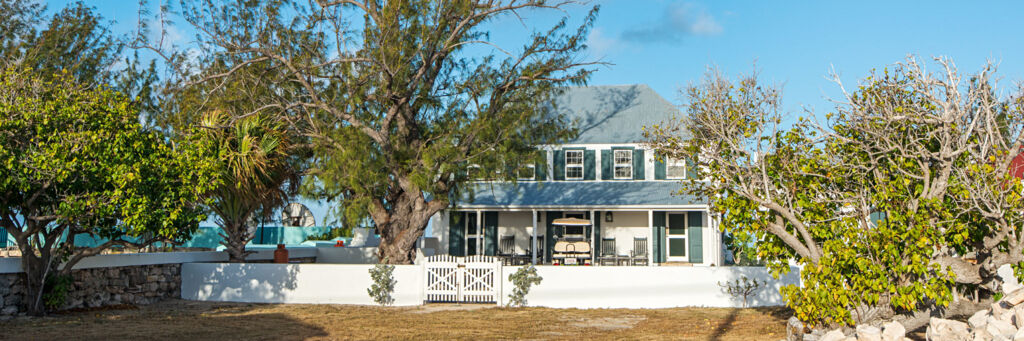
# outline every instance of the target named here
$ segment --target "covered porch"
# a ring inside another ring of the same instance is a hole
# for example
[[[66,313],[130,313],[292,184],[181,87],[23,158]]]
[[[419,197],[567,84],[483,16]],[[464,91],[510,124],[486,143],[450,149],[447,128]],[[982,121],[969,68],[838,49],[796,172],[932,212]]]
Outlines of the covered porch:
[[[444,233],[436,234],[442,247],[447,246],[446,254],[457,256],[487,255],[500,257],[508,264],[626,266],[671,265],[721,265],[721,242],[717,227],[704,207],[651,208],[647,209],[630,208],[590,207],[592,208],[530,209],[497,208],[453,209],[444,214],[436,226],[446,226]],[[563,226],[558,223],[565,218],[583,219],[590,226]]]

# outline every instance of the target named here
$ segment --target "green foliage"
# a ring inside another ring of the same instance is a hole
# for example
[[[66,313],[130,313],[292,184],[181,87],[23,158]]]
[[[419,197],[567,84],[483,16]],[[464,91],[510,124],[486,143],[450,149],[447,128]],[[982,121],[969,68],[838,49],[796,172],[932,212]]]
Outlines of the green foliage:
[[[45,306],[50,310],[56,310],[64,306],[68,292],[72,289],[74,280],[71,275],[51,275],[46,278],[44,287],[43,300]]]
[[[742,277],[732,282],[718,282],[718,284],[722,289],[723,292],[735,298],[741,298],[743,303],[743,308],[748,307],[748,298],[754,294],[759,288],[763,287],[766,283],[765,281],[760,281],[756,279],[751,280],[745,276],[740,276]]]
[[[394,265],[380,264],[376,264],[369,272],[372,282],[371,287],[367,289],[369,296],[373,299],[375,303],[385,306],[393,304],[394,300],[392,296],[397,281],[393,279],[393,275]]]
[[[526,296],[533,285],[539,285],[543,278],[537,274],[536,268],[532,265],[521,266],[516,272],[509,275],[509,279],[513,286],[512,292],[509,296],[509,302],[506,304],[511,307],[521,307],[526,306],[527,302]]]
[[[912,60],[894,71],[868,77],[862,86],[849,94],[849,103],[828,114],[828,126],[820,127],[817,122],[803,117],[783,128],[779,90],[761,84],[752,75],[733,82],[713,73],[702,85],[689,88],[686,120],[650,127],[645,132],[657,150],[667,156],[699,155],[705,178],[687,182],[682,191],[709,199],[712,211],[719,214],[731,249],[754,254],[777,276],[789,271],[793,263],[802,265],[800,286],[784,286],[780,292],[799,319],[817,325],[851,324],[868,317],[857,315],[858,309],[869,307],[898,314],[948,306],[953,300],[952,286],[962,286],[961,294],[978,292],[982,297],[966,297],[960,301],[989,297],[998,280],[990,275],[1001,261],[1018,265],[1022,258],[1020,223],[1023,206],[1021,180],[1006,175],[1006,163],[1020,147],[1020,95],[1002,101],[995,98],[986,72],[971,78],[963,89],[958,78],[930,78]],[[963,255],[978,257],[969,263]]]
[[[322,234],[314,235],[307,236],[306,240],[313,240],[320,241],[333,240],[340,237],[353,237],[352,229],[349,227],[343,227],[341,228],[331,228],[326,232]]]
[[[70,75],[64,73],[43,78],[30,71],[7,69],[0,75],[0,224],[14,236],[23,254],[23,266],[36,293],[40,289],[46,268],[56,269],[60,262],[67,261],[60,271],[69,272],[76,261],[114,245],[144,245],[156,242],[182,242],[190,239],[203,215],[200,206],[203,194],[218,184],[213,176],[215,165],[202,147],[186,143],[171,144],[160,133],[144,129],[139,123],[137,108],[123,95],[102,87],[87,87],[76,83]],[[88,248],[76,247],[73,242],[77,235],[87,235],[108,240],[104,245]],[[29,309],[39,313],[41,307]]]

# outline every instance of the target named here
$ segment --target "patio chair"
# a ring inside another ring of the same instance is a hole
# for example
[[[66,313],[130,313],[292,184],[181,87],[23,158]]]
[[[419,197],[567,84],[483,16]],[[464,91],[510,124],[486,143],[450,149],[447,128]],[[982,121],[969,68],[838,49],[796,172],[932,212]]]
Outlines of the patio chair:
[[[616,246],[614,238],[604,238],[601,242],[601,251],[598,260],[598,264],[603,266],[606,265],[619,265],[620,257],[616,253]]]
[[[648,256],[648,245],[646,237],[635,237],[633,242],[634,246],[630,260],[631,260],[631,265],[649,265]]]
[[[499,239],[499,245],[498,252],[497,256],[502,259],[503,265],[513,265],[514,260],[515,242],[515,236],[514,235],[510,236],[504,236]]]

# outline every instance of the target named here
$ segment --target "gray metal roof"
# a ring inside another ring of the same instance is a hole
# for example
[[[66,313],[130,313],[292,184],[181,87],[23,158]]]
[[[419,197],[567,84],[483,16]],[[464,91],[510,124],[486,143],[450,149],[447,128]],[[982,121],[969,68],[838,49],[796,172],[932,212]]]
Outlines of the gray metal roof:
[[[566,89],[564,93],[554,100],[557,112],[563,114],[569,121],[574,121],[579,129],[579,136],[568,143],[584,144],[595,143],[636,143],[644,141],[642,127],[660,123],[678,116],[679,110],[648,86],[643,84],[631,85],[574,87]]]
[[[480,183],[472,185],[475,190],[472,198],[467,194],[457,203],[457,207],[550,207],[555,206],[592,207],[631,206],[703,205],[707,203],[692,196],[678,194],[682,185],[676,181],[589,181],[585,182],[565,181],[556,182],[521,182],[517,184],[505,183]]]

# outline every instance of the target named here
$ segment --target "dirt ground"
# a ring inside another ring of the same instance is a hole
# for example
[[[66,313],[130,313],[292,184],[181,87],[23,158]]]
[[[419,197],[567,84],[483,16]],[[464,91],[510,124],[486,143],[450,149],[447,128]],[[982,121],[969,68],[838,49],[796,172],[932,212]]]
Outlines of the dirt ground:
[[[682,340],[779,340],[785,337],[784,321],[791,315],[785,308],[742,309],[708,308],[644,309],[600,309],[588,310],[535,308],[513,309],[474,305],[429,305],[421,307],[377,307],[334,305],[254,304],[220,303],[169,300],[148,306],[62,313],[40,318],[21,317],[0,323],[0,339],[21,340],[234,340],[319,340],[412,339],[423,340],[446,339],[478,340],[482,339],[579,340],[665,339]]]

